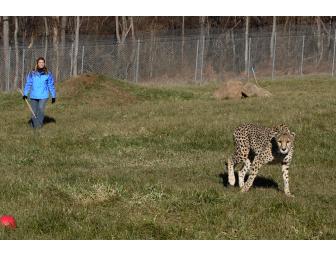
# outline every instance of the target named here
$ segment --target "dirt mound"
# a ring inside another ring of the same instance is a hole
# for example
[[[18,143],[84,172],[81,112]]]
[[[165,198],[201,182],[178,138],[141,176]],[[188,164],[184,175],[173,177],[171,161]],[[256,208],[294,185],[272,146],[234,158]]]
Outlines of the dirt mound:
[[[60,96],[72,100],[70,99],[85,101],[90,101],[90,104],[100,105],[113,104],[122,104],[132,102],[136,100],[136,97],[129,92],[122,88],[121,84],[117,84],[114,80],[98,75],[92,74],[86,74],[75,77],[73,77],[61,83],[59,88]]]
[[[262,88],[261,88],[254,84],[249,82],[245,84],[242,89],[242,93],[243,93],[245,97],[250,97],[254,96],[261,97],[268,97],[272,95],[270,92]]]
[[[213,93],[213,96],[217,99],[240,99],[246,97],[251,97],[255,96],[260,97],[268,97],[272,95],[270,92],[262,88],[261,88],[254,84],[249,82],[244,85],[241,81],[235,80],[230,80],[227,82]]]
[[[214,97],[218,99],[239,99],[242,97],[242,93],[243,83],[240,81],[232,80],[227,81],[224,85],[214,92]]]
[[[84,74],[86,75],[82,75],[75,77],[73,77],[61,83],[60,90],[64,96],[76,96],[80,94],[81,92],[86,91],[92,88],[97,89],[101,86],[98,85],[100,84],[99,79],[100,78],[98,75],[88,74]]]

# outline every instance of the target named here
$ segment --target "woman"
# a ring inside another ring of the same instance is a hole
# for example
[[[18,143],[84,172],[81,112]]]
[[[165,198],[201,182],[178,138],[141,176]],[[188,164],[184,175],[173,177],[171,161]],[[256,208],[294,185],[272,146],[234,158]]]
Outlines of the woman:
[[[38,128],[43,126],[44,114],[46,103],[49,97],[50,92],[52,99],[52,103],[56,103],[56,94],[53,77],[45,65],[45,60],[43,57],[39,57],[36,61],[36,64],[33,70],[28,74],[26,83],[24,87],[24,91],[23,100],[26,100],[29,93],[30,97],[30,102],[34,113],[36,117],[32,116],[32,124],[33,128]]]

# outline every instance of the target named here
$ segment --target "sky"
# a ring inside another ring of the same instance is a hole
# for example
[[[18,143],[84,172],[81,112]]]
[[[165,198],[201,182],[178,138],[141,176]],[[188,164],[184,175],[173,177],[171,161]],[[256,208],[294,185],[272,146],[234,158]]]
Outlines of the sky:
[[[336,1],[328,0],[311,1],[311,0],[251,0],[186,0],[102,0],[56,0],[42,1],[45,5],[37,5],[38,1],[16,0],[10,1],[2,1],[0,12],[1,16],[330,16],[335,15],[335,11]]]

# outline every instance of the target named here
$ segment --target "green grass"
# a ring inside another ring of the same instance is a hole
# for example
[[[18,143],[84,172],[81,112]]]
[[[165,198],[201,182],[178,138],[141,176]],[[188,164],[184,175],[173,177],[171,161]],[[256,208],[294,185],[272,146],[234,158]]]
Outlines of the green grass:
[[[261,81],[261,86],[272,92],[275,96],[266,99],[250,98],[240,101],[217,101],[211,97],[216,85],[201,86],[143,87],[109,79],[99,76],[88,81],[82,80],[61,84],[57,87],[59,98],[55,105],[47,104],[46,114],[56,119],[56,123],[47,124],[42,129],[35,132],[28,127],[29,112],[19,94],[0,94],[1,123],[0,128],[0,214],[10,214],[15,216],[18,227],[14,231],[0,228],[0,239],[336,239],[336,233],[336,156],[336,123],[335,119],[336,99],[336,81],[322,77],[305,79],[270,81]],[[270,165],[263,167],[253,188],[246,194],[240,193],[238,187],[227,187],[222,177],[225,158],[233,151],[232,133],[234,128],[244,122],[256,122],[269,126],[284,122],[296,133],[296,150],[290,172],[290,186],[295,198],[287,198],[284,194],[280,166]]]

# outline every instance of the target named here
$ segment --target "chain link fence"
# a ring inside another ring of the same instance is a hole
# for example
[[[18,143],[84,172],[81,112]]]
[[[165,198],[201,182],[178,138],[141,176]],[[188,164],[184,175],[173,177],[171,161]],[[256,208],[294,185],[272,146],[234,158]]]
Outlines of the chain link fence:
[[[251,78],[251,72],[252,66],[258,77],[274,79],[289,75],[310,75],[314,74],[335,76],[335,53],[336,39],[335,34],[281,35],[276,34],[272,37],[270,33],[254,33],[246,39],[242,33],[229,32],[203,35],[156,37],[128,41],[119,44],[108,41],[96,43],[92,41],[81,41],[78,48],[77,63],[78,74],[89,73],[103,74],[113,78],[125,80],[137,83],[199,83],[211,81],[220,81],[232,78]],[[54,76],[57,82],[65,80],[73,76],[75,62],[74,43],[67,43],[65,47],[51,47],[51,42],[48,48],[44,46],[32,48],[20,47],[16,49],[10,48],[5,51],[0,48],[0,56],[4,61],[0,68],[1,90],[8,91],[24,86],[26,76],[33,67],[37,58],[41,56],[45,57],[47,66]]]

